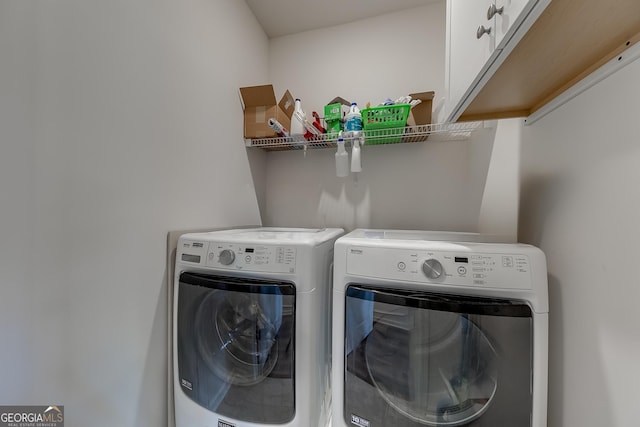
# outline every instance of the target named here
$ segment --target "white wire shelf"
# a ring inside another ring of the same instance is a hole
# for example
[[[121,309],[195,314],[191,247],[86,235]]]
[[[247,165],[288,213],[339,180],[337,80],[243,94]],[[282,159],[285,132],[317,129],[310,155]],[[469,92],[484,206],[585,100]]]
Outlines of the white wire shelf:
[[[376,130],[370,130],[362,131],[366,145],[373,145],[422,142],[428,141],[443,141],[464,140],[468,139],[473,131],[486,127],[483,121],[474,122],[445,123]],[[305,140],[302,136],[290,137],[279,137],[252,139],[245,139],[245,146],[250,147],[260,148],[270,151],[315,149],[334,148],[337,142],[337,135],[324,134],[316,136],[309,140]],[[350,139],[345,137],[345,144],[350,145]]]

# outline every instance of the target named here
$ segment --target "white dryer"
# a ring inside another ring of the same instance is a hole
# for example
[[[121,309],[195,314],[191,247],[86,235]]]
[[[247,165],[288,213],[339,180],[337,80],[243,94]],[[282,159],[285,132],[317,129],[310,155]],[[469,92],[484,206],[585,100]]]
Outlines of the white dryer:
[[[292,427],[326,426],[330,419],[331,273],[334,241],[344,232],[340,229],[289,229],[259,228],[185,234],[178,241],[174,282],[173,333],[173,368],[176,427],[253,427],[269,425]]]
[[[491,243],[489,238],[475,234],[384,230],[356,230],[337,240],[335,245],[333,310],[333,427],[414,427],[435,426],[512,427],[546,427],[547,397],[548,303],[546,262],[544,254],[532,245]]]

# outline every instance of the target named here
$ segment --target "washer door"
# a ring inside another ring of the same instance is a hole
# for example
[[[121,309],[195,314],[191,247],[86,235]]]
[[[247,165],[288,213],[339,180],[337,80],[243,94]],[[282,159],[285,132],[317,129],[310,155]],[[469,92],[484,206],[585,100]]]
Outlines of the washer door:
[[[531,399],[530,391],[532,322],[530,309],[524,304],[507,301],[375,288],[359,285],[349,285],[346,296],[344,414],[346,424],[364,425],[391,425],[398,427],[439,426],[528,426],[530,421]]]
[[[365,344],[365,356],[367,369],[373,383],[387,403],[397,411],[412,420],[431,426],[445,425],[454,426],[463,425],[479,417],[490,405],[495,395],[497,380],[496,355],[487,338],[465,315],[426,310],[408,312],[407,320],[414,326],[399,333],[382,318],[376,323]],[[401,355],[406,365],[407,381],[398,381],[397,372],[389,362]]]
[[[238,420],[259,423],[284,423],[293,419],[295,413],[294,396],[294,341],[295,287],[291,283],[191,273],[183,273],[180,277],[178,299],[178,364],[181,390],[194,401],[219,415]]]
[[[196,312],[195,329],[197,344],[200,356],[212,372],[229,384],[246,386],[256,384],[267,378],[278,361],[278,342],[276,338],[282,322],[282,296],[257,293],[245,293],[214,290],[203,299]]]

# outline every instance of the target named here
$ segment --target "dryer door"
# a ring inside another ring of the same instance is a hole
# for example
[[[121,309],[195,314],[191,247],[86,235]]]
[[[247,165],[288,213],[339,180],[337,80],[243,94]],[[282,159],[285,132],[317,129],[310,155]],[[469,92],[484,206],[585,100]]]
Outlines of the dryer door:
[[[177,349],[180,384],[183,392],[197,403],[219,415],[233,419],[257,423],[276,424],[285,423],[293,419],[295,413],[294,398],[294,345],[295,287],[291,283],[243,278],[187,273],[180,275],[178,295]]]
[[[429,426],[485,426],[498,427],[529,426],[532,407],[531,384],[532,370],[532,320],[530,307],[522,302],[379,288],[353,284],[347,288],[345,322],[344,418],[347,425],[408,427]]]

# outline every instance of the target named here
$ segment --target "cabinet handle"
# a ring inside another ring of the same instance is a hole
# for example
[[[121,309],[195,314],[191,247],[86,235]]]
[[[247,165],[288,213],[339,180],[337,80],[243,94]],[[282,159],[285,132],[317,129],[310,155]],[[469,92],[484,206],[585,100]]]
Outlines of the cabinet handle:
[[[491,27],[487,28],[486,28],[482,25],[478,27],[476,35],[478,40],[479,39],[485,34],[488,34],[488,36],[491,32]]]
[[[487,19],[490,20],[497,14],[502,15],[504,11],[504,6],[497,8],[495,4],[491,4],[488,10],[487,15]]]

